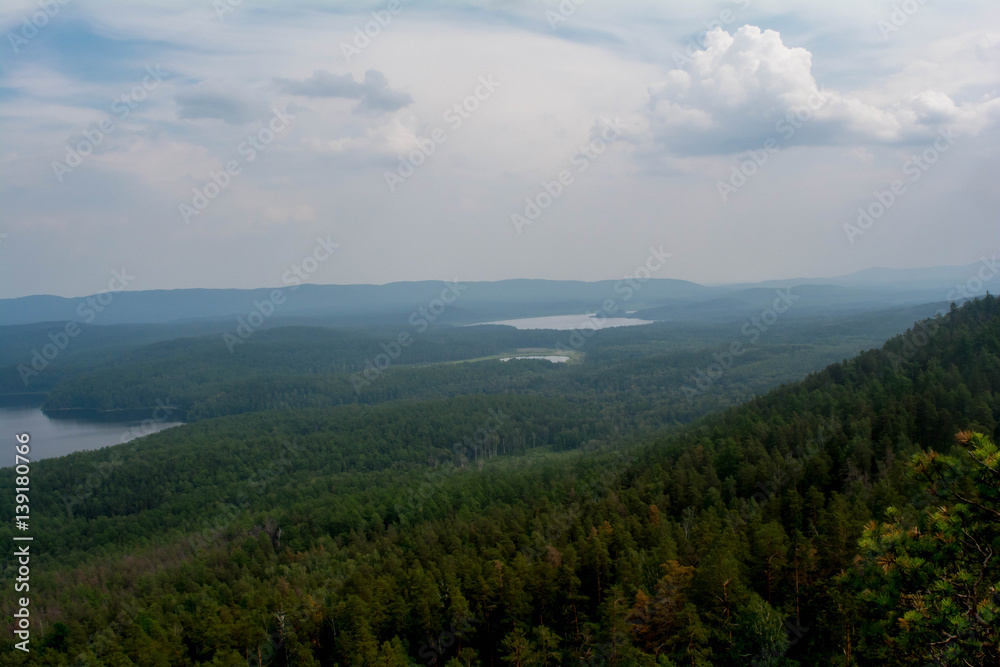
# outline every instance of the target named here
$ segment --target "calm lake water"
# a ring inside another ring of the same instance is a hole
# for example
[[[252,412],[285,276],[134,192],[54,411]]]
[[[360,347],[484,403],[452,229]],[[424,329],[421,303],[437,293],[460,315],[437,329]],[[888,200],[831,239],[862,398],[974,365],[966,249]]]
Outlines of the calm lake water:
[[[29,457],[32,461],[47,458],[52,458],[83,450],[90,450],[117,444],[179,425],[179,422],[157,422],[153,420],[112,422],[69,418],[53,419],[44,415],[39,407],[0,407],[0,440],[10,446],[0,450],[0,467],[13,466],[15,435],[27,432],[30,436],[31,453]]]
[[[572,330],[588,328],[597,329],[626,326],[634,326],[653,323],[654,322],[635,318],[595,318],[593,314],[579,314],[577,315],[567,315],[526,318],[489,322],[483,324],[507,325],[522,329]]]

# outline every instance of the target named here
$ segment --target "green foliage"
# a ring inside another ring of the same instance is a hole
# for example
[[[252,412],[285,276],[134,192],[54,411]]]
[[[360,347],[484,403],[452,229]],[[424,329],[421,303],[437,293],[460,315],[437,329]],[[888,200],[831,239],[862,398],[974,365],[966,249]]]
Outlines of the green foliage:
[[[865,654],[884,656],[899,664],[922,664],[928,660],[946,664],[995,664],[1000,657],[997,647],[1000,642],[1000,570],[996,556],[1000,548],[1000,453],[991,439],[981,433],[963,432],[958,435],[961,451],[950,457],[931,451],[915,455],[912,466],[915,475],[924,480],[931,504],[918,510],[911,506],[886,510],[887,522],[870,522],[860,540],[861,558],[857,568],[845,581],[862,589],[859,596],[877,621],[866,634]],[[872,636],[875,629],[882,637]]]
[[[32,563],[32,606],[44,612],[45,629],[29,656],[16,655],[10,642],[0,645],[4,664],[234,664],[238,660],[291,665],[616,665],[810,665],[915,664],[930,649],[954,664],[995,664],[997,565],[997,480],[996,418],[1000,415],[1000,304],[992,297],[966,305],[859,356],[687,427],[665,432],[662,410],[677,399],[655,384],[673,376],[666,355],[644,376],[638,356],[595,346],[594,361],[558,368],[536,364],[456,364],[398,370],[415,392],[446,378],[457,395],[397,396],[362,405],[280,409],[206,419],[123,446],[33,464],[33,529],[43,549]],[[950,447],[954,433],[967,429],[982,433]],[[375,384],[396,390],[406,384],[388,375]],[[467,390],[492,373],[491,391]],[[11,497],[2,496],[0,507],[9,516]],[[4,570],[0,586],[11,586],[11,570]]]
[[[786,663],[783,657],[790,647],[790,640],[786,631],[784,615],[773,608],[762,598],[755,593],[751,593],[748,602],[736,613],[736,635],[734,645],[735,652],[738,657],[760,667],[775,667]]]

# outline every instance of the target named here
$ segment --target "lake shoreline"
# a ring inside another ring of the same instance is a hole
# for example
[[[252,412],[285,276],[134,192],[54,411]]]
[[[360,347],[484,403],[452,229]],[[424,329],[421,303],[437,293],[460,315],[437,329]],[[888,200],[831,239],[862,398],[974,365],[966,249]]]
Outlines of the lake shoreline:
[[[120,444],[176,426],[182,425],[186,422],[151,418],[151,410],[142,411],[138,418],[122,419],[129,411],[110,411],[95,419],[95,410],[85,414],[78,410],[58,410],[59,416],[48,415],[38,404],[31,406],[0,406],[0,429],[7,433],[28,433],[31,437],[33,460],[62,457],[79,451],[89,451]]]
[[[585,329],[601,330],[611,328],[634,326],[639,326],[656,323],[656,321],[630,317],[595,317],[596,313],[582,313],[571,315],[559,315],[521,318],[479,323],[477,325],[511,326],[520,330],[546,330],[569,331]]]

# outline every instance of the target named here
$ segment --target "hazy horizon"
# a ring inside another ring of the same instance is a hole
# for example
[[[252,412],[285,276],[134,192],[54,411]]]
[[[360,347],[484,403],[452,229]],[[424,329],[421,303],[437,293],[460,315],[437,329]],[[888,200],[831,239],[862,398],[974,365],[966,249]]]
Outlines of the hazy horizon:
[[[807,276],[779,276],[757,280],[738,280],[731,282],[701,282],[678,277],[659,275],[654,276],[649,280],[676,280],[695,284],[706,287],[719,287],[752,286],[774,282],[795,281],[799,280],[808,281],[834,280],[869,271],[909,271],[959,269],[978,266],[979,262],[969,264],[913,267],[897,267],[875,266],[841,275]],[[281,282],[277,283],[241,286],[230,285],[186,287],[146,287],[132,288],[131,284],[124,289],[111,289],[116,292],[175,291],[196,289],[209,290],[262,290],[282,287]],[[623,276],[616,276],[589,280],[568,278],[543,278],[530,276],[503,278],[492,280],[460,279],[458,283],[489,283],[522,280],[530,281],[537,280],[556,282],[581,282],[585,283],[614,282],[621,280]],[[424,279],[402,280],[379,283],[329,283],[303,282],[303,286],[333,287],[340,286],[385,286],[397,284],[437,282],[449,282],[455,280],[447,278],[422,278]],[[12,299],[36,296],[50,296],[70,299],[90,296],[99,292],[82,292],[74,294],[33,293],[8,296],[0,296],[0,299]]]
[[[4,665],[49,665],[563,667],[1000,665],[1000,575],[997,478],[1000,473],[1000,227],[1000,4],[995,0],[847,0],[837,3],[748,0],[7,0],[0,7],[0,424],[8,434],[2,539],[15,546],[0,573],[0,587],[24,596],[5,599]]]
[[[713,285],[843,275],[874,267],[962,266],[992,256],[998,244],[995,218],[1000,196],[989,175],[1000,172],[1000,32],[1000,7],[987,2],[917,3],[908,14],[891,4],[851,2],[805,8],[785,2],[744,0],[705,3],[499,2],[292,2],[277,10],[252,2],[190,0],[168,3],[57,3],[47,10],[32,1],[7,2],[0,11],[7,52],[0,70],[0,297],[96,294],[124,267],[134,277],[125,289],[244,288],[280,284],[282,273],[313,253],[322,238],[330,248],[308,278],[319,284],[376,284],[437,279],[475,281],[521,279],[614,280],[642,264],[652,246],[671,256],[655,276]]]

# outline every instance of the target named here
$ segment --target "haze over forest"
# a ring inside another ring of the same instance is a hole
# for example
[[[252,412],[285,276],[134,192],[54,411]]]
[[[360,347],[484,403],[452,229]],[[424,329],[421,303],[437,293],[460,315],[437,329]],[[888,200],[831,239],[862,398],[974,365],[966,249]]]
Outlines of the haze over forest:
[[[289,0],[6,0],[0,8],[0,545],[0,665],[152,667],[795,667],[998,666],[1000,638],[1000,235],[1000,8],[994,0],[857,0],[807,4],[776,0]]]

